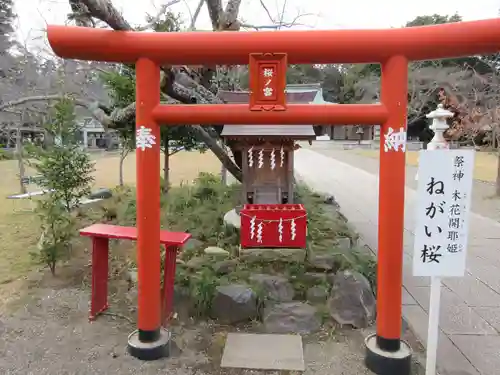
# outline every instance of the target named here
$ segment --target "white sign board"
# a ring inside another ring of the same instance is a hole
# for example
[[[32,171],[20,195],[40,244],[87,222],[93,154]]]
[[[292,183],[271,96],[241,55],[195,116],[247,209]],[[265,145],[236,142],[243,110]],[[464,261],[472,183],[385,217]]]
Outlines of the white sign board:
[[[416,221],[413,266],[413,276],[433,276],[437,277],[458,276],[463,276],[465,271],[468,231],[468,224],[471,200],[474,162],[474,150],[421,150],[419,157],[419,167],[418,171],[419,179],[416,208]]]

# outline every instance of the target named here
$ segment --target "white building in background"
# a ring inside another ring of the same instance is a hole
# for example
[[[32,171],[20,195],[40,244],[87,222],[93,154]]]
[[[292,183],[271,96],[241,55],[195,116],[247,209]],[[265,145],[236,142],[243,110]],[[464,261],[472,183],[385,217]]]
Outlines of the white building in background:
[[[88,149],[104,149],[108,148],[108,138],[105,130],[99,122],[93,118],[85,118],[80,121],[81,129],[80,127],[82,145]],[[111,140],[117,141],[117,137],[115,131],[110,131]]]

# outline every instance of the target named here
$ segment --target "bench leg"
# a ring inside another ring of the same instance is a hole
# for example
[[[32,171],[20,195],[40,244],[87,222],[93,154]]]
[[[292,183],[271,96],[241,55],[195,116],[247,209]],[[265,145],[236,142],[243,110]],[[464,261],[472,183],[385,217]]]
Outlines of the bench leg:
[[[89,321],[94,321],[98,315],[104,311],[109,307],[107,298],[108,296],[108,266],[109,240],[106,238],[100,238],[94,237],[92,240],[93,245],[92,252],[92,276],[91,299],[91,303],[89,317]]]
[[[178,247],[173,246],[167,247],[166,248],[164,268],[163,288],[162,299],[162,324],[165,328],[171,319],[173,302],[174,290],[175,277],[176,269],[176,262]]]

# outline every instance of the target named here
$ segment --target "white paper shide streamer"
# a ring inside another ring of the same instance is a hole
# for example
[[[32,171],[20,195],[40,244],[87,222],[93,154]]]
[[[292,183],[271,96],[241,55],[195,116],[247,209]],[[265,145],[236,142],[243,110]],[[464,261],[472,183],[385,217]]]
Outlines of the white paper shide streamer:
[[[270,166],[273,171],[276,167],[276,157],[275,150],[274,147],[271,151],[270,156]]]
[[[296,224],[294,219],[291,220],[290,228],[291,236],[291,240],[295,240],[296,236]]]
[[[264,163],[264,153],[263,149],[261,149],[258,154],[258,168],[262,168]]]
[[[257,217],[253,216],[250,221],[250,236],[252,240],[255,236],[255,224],[256,218]]]
[[[263,225],[260,221],[257,227],[257,241],[258,243],[262,243],[263,231]]]
[[[283,236],[283,220],[284,219],[280,218],[278,226],[279,240],[280,244],[282,242]]]
[[[254,163],[253,156],[253,146],[249,148],[248,153],[248,165],[249,167],[253,167]]]
[[[284,162],[285,154],[283,146],[281,146],[280,151],[280,167],[283,167],[284,166]]]

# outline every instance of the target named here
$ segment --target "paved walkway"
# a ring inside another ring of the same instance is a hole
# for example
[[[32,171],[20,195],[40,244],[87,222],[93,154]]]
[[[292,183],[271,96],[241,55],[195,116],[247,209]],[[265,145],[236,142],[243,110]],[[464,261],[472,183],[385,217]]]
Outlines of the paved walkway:
[[[442,375],[494,375],[499,373],[500,361],[500,223],[473,213],[470,222],[469,249],[467,263],[467,275],[462,278],[448,278],[443,280],[438,367]],[[365,170],[303,147],[295,152],[295,168],[297,177],[305,182],[316,191],[334,195],[341,207],[343,213],[369,246],[376,251],[377,247],[378,176]],[[417,193],[410,187],[406,188],[405,234],[404,239],[404,270],[403,311],[404,317],[424,344],[426,343],[429,299],[429,278],[412,276],[412,263],[414,216],[414,203]]]

